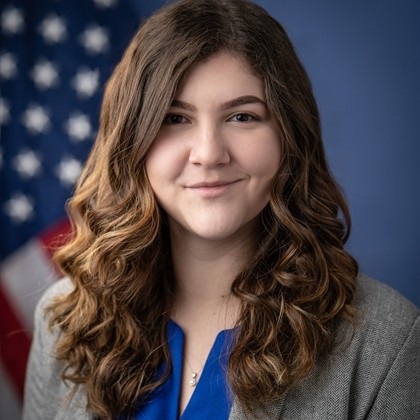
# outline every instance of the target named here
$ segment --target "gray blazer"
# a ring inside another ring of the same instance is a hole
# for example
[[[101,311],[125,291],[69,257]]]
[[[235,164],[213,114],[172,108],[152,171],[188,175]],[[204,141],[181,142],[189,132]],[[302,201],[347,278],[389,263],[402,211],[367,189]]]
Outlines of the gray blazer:
[[[361,419],[396,420],[420,420],[420,334],[419,309],[388,287],[366,277],[360,276],[357,299],[358,321],[353,333],[346,324],[341,325],[337,335],[338,344],[333,353],[320,360],[313,372],[302,382],[287,392],[280,400],[267,405],[264,410],[256,411],[254,417],[247,417],[237,402],[233,404],[229,420],[257,419],[314,420]],[[46,292],[38,305],[35,316],[35,333],[29,362],[25,389],[24,420],[38,420],[93,419],[92,415],[86,410],[86,396],[81,385],[73,395],[59,377],[63,365],[53,357],[53,348],[58,334],[48,332],[42,310],[54,295],[65,293],[72,287],[68,280],[61,280]],[[202,420],[198,413],[196,418]]]

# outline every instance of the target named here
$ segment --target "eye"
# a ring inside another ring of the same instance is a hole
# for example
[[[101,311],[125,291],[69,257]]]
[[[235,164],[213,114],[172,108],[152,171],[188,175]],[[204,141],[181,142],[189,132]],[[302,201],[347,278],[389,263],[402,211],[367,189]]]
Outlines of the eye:
[[[170,124],[168,125],[175,124],[182,124],[187,122],[187,120],[184,116],[177,114],[167,114],[164,119],[164,124]]]
[[[238,113],[234,115],[229,119],[231,121],[244,123],[256,121],[258,120],[258,118],[248,113]]]

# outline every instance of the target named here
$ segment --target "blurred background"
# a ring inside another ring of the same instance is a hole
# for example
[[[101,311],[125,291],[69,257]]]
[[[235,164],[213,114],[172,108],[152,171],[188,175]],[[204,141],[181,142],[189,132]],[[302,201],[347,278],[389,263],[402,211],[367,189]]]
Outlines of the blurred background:
[[[98,112],[105,82],[139,23],[165,1],[115,0],[2,0],[0,8],[0,303],[0,419],[20,419],[20,414],[26,361],[31,340],[33,311],[40,294],[58,277],[50,261],[50,248],[56,246],[68,230],[64,207],[91,146],[97,127]],[[260,4],[282,23],[288,32],[311,78],[320,109],[325,143],[331,167],[349,202],[353,218],[353,229],[348,248],[359,261],[362,271],[392,286],[420,306],[420,222],[420,173],[417,161],[420,155],[420,3],[416,0],[395,1],[383,0],[340,2],[329,0],[258,0]]]

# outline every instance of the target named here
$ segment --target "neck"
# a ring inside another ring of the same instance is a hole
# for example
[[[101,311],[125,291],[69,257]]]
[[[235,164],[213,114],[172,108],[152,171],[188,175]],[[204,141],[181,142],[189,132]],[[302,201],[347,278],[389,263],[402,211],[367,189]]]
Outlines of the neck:
[[[176,291],[173,317],[183,328],[188,329],[188,325],[210,323],[214,325],[215,330],[219,330],[234,327],[239,311],[239,303],[236,298],[231,296],[231,286],[234,279],[251,255],[254,244],[252,235],[240,235],[221,241],[211,241],[185,234],[175,229],[171,229],[171,244],[174,274],[176,281]]]

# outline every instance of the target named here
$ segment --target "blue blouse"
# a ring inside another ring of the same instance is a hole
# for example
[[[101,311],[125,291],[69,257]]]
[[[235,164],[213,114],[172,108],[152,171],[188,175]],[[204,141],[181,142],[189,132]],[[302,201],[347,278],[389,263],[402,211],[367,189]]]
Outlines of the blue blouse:
[[[232,397],[227,384],[225,372],[231,348],[232,330],[223,330],[218,334],[212,347],[193,393],[181,417],[179,417],[179,403],[183,366],[184,343],[185,339],[183,330],[174,321],[170,320],[167,327],[168,341],[172,362],[172,370],[168,378],[163,385],[151,394],[148,402],[141,406],[135,417],[136,420],[169,420],[173,419],[190,420],[199,418],[201,420],[221,420],[228,419],[232,404]]]

